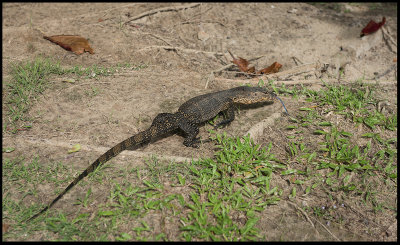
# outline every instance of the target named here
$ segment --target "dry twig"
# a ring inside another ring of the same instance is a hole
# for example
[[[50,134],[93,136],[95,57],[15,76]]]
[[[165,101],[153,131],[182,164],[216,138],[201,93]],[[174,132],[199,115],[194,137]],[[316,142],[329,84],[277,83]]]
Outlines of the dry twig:
[[[292,58],[296,65],[296,66],[300,65],[297,63],[303,64],[303,62],[298,58],[294,56]]]
[[[166,46],[158,46],[154,45],[152,46],[148,46],[139,50],[138,51],[138,52],[143,51],[150,49],[156,48],[160,49],[159,48],[163,49],[168,50],[180,51],[190,53],[203,53],[208,55],[219,56],[223,56],[224,54],[222,53],[205,51],[192,49],[188,49],[180,47]]]
[[[189,8],[193,8],[198,6],[201,4],[199,3],[194,3],[190,4],[184,5],[179,6],[167,7],[150,10],[134,17],[124,23],[125,24],[126,24],[132,21],[140,19],[144,17],[156,14],[161,12],[176,11]]]
[[[319,68],[320,64],[318,62],[314,63],[303,64],[299,66],[297,66],[287,70],[275,73],[269,74],[265,77],[272,77],[278,79],[284,80],[290,78],[288,77],[296,76],[303,73],[315,71],[320,69]]]
[[[164,42],[170,46],[172,46],[172,44],[171,44],[162,38],[154,34],[145,32],[142,32],[143,35],[149,35],[155,37],[155,38],[160,40]]]
[[[188,24],[193,24],[208,23],[214,23],[219,24],[224,27],[226,27],[222,22],[211,20],[198,20],[196,21],[187,21],[180,23],[181,25]]]
[[[315,218],[314,219],[329,233],[329,234],[338,241],[342,241],[332,233],[328,228]]]
[[[215,74],[220,72],[226,69],[228,69],[232,67],[233,66],[235,66],[235,64],[231,63],[232,64],[228,64],[216,70],[215,70],[211,72]],[[263,55],[255,57],[249,59],[248,61],[253,61],[261,58],[266,56],[267,55]],[[234,56],[228,51],[232,57]]]
[[[373,78],[374,79],[378,79],[386,75],[396,68],[397,68],[397,65],[393,65],[392,67],[388,69],[384,72],[383,73],[378,75]]]
[[[216,74],[223,71],[223,70],[231,68],[233,66],[235,66],[235,64],[231,63],[229,64],[228,64],[211,72],[207,79],[207,81],[205,85],[205,88],[206,90],[210,81],[214,81],[215,77],[215,73]],[[267,55],[263,55],[259,56],[249,59],[249,61],[253,61],[261,58],[266,56]],[[233,58],[233,55],[228,51],[231,55]]]
[[[293,206],[303,214],[307,220],[312,226],[315,230],[318,235],[319,233],[315,226],[305,211],[302,209],[295,203],[291,201],[286,201]]]
[[[387,28],[383,26],[381,29],[382,29],[383,37],[383,38],[389,47],[389,48],[393,53],[397,54],[397,42],[394,41],[393,38],[390,34]],[[391,46],[393,45],[395,48],[395,49]],[[389,40],[390,42],[387,41]],[[391,45],[390,43],[391,41]]]

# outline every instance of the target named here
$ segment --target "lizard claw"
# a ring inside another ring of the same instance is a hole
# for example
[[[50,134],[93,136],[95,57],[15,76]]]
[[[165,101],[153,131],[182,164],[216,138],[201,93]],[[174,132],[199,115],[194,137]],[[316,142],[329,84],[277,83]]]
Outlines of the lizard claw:
[[[198,142],[199,144],[200,142],[200,138],[198,138],[200,137],[196,138],[192,140],[188,141],[190,140],[186,141],[186,139],[183,143],[184,145],[188,147],[199,148]]]

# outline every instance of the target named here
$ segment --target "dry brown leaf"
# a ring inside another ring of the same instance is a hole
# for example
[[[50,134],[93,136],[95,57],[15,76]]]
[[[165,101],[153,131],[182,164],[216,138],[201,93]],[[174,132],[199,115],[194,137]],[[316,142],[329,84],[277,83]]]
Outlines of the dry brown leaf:
[[[255,67],[253,66],[249,68],[248,67],[249,63],[246,59],[239,57],[237,60],[234,56],[229,50],[227,50],[231,56],[233,60],[232,63],[236,64],[241,72],[254,73],[255,73]],[[274,73],[278,72],[282,65],[276,62],[275,61],[272,65],[257,72],[257,74],[267,74]]]
[[[6,233],[10,227],[10,225],[8,224],[3,223],[2,226],[2,233]]]
[[[283,66],[277,62],[274,62],[272,65],[257,72],[257,74],[269,74],[278,72],[281,67]]]
[[[249,63],[247,60],[240,57],[238,58],[240,59],[235,59],[231,62],[235,64],[239,67],[239,70],[243,72],[247,72],[248,71],[248,67],[247,67]]]
[[[252,67],[248,68],[249,62],[247,60],[240,57],[238,58],[240,59],[236,59],[232,53],[228,50],[228,51],[231,56],[233,60],[232,63],[236,64],[239,68],[239,70],[243,72],[254,73],[255,71],[255,67]]]
[[[255,73],[255,67],[253,67],[255,66],[251,67],[246,71],[249,73]]]
[[[43,38],[48,40],[59,45],[60,46],[65,49],[73,52],[78,55],[79,55],[87,51],[91,54],[95,54],[93,50],[90,46],[87,39],[84,38],[80,36],[74,35],[56,35],[54,36],[49,36],[51,37],[44,36]]]
[[[385,24],[387,18],[383,17],[381,22],[377,23],[373,20],[372,20],[363,28],[361,32],[360,37],[371,34],[375,32]]]

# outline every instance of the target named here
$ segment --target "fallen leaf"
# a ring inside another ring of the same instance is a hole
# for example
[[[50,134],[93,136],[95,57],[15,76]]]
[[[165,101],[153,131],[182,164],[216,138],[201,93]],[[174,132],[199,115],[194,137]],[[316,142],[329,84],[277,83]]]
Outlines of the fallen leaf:
[[[10,225],[8,224],[3,223],[2,226],[2,233],[6,233],[10,227]]]
[[[249,73],[254,73],[255,71],[255,67],[253,67],[255,66],[251,67],[246,71]]]
[[[232,63],[236,64],[239,68],[240,71],[244,72],[253,73],[255,71],[255,67],[248,68],[249,62],[245,59],[240,57],[237,60],[229,50],[228,51],[231,56],[233,60]]]
[[[255,67],[253,66],[249,68],[248,69],[249,62],[245,59],[240,57],[239,56],[237,60],[229,50],[227,50],[231,56],[233,60],[232,63],[236,64],[239,68],[240,71],[250,73],[255,73]],[[267,74],[274,73],[278,72],[282,65],[276,62],[275,61],[272,65],[257,72],[257,74]]]
[[[87,51],[91,54],[95,54],[93,50],[90,46],[87,39],[84,38],[80,36],[74,35],[56,35],[54,36],[49,36],[51,37],[44,36],[43,38],[48,40],[59,45],[60,46],[65,49],[73,52],[78,55],[79,55]]]
[[[250,172],[244,172],[244,174],[243,174],[245,179],[247,179],[253,177],[253,174]]]
[[[16,149],[11,147],[5,147],[7,148],[3,148],[2,151],[2,152],[9,153],[14,151]]]
[[[277,62],[274,62],[272,65],[257,72],[257,74],[269,74],[278,72],[281,67],[283,66]]]
[[[75,79],[70,78],[72,79],[66,79],[61,82],[75,83]]]
[[[247,67],[249,63],[247,60],[240,57],[238,58],[240,59],[235,59],[231,62],[235,64],[239,67],[239,70],[243,72],[247,72],[248,71],[248,67]]]
[[[371,34],[377,31],[380,27],[384,25],[386,20],[385,17],[383,17],[381,22],[379,23],[377,23],[373,20],[372,20],[363,28],[361,32],[360,37]]]
[[[77,144],[73,146],[72,149],[68,150],[68,153],[71,153],[79,151],[81,148],[80,144]]]

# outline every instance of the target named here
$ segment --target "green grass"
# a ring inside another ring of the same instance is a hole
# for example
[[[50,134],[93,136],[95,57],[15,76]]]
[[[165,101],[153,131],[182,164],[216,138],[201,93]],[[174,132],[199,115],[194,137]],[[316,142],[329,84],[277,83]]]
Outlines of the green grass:
[[[223,135],[216,135],[214,139],[220,149],[216,154],[214,159],[205,159],[194,163],[189,168],[193,177],[191,186],[193,190],[190,194],[190,203],[185,204],[190,210],[186,217],[181,218],[184,224],[181,228],[183,237],[187,240],[197,239],[212,240],[216,241],[221,240],[256,240],[259,236],[258,231],[254,226],[259,218],[255,215],[269,205],[276,204],[280,199],[280,190],[275,186],[271,186],[271,174],[287,167],[275,161],[274,155],[270,153],[271,144],[267,147],[262,147],[253,143],[248,137],[241,138],[230,138]],[[230,218],[234,214],[238,215],[239,212],[247,219],[244,225],[237,223]]]
[[[307,157],[312,167],[311,171],[298,170],[282,163],[271,154],[272,146],[262,147],[253,143],[248,137],[240,138],[232,138],[217,134],[214,138],[219,149],[215,155],[215,159],[208,158],[185,165],[170,164],[165,167],[157,163],[157,159],[152,159],[147,167],[132,170],[131,173],[136,172],[142,183],[138,186],[129,183],[122,186],[114,181],[107,204],[96,211],[94,220],[89,220],[91,213],[82,212],[70,221],[61,210],[54,210],[34,221],[27,232],[33,232],[37,229],[43,229],[54,232],[62,240],[107,240],[106,236],[97,237],[97,232],[114,234],[117,240],[163,240],[167,236],[163,233],[153,234],[153,229],[143,220],[148,214],[162,210],[170,215],[179,217],[180,239],[189,240],[262,240],[259,230],[254,227],[259,219],[257,215],[269,205],[278,204],[282,197],[282,190],[270,183],[272,175],[297,176],[297,180],[293,182],[290,193],[287,197],[294,198],[300,194],[308,194],[311,190],[315,191],[319,188],[329,188],[329,192],[342,191],[348,194],[365,195],[364,202],[371,202],[377,211],[382,210],[385,205],[376,201],[374,189],[367,183],[368,173],[375,172],[384,176],[388,174],[387,169],[371,166],[371,162],[365,161],[366,151],[360,153],[357,147],[343,147],[348,142],[342,140],[351,136],[332,128],[331,132],[325,134],[327,142],[331,142],[328,155],[318,154],[313,158]],[[29,182],[51,181],[50,175],[37,179],[39,175],[28,178],[30,171],[40,171],[36,160],[24,167],[18,167],[17,162],[6,161],[4,172],[12,175],[2,177],[16,181],[24,179]],[[10,205],[7,194],[3,206],[8,210],[4,216],[5,220],[12,219],[20,220],[18,227],[26,229],[27,225],[21,221],[33,214],[32,207],[24,207],[22,200]],[[159,177],[167,174],[174,186],[191,186],[186,200],[182,194],[176,193],[165,195],[165,187]],[[118,227],[131,219],[140,219],[141,225],[132,228],[132,232],[118,232]],[[348,181],[348,172],[357,171],[365,182]],[[92,200],[90,187],[84,199],[76,204],[86,207]],[[247,221],[243,224],[230,218],[241,214]],[[396,179],[396,168],[388,170],[391,179]],[[65,171],[65,169],[51,169],[43,171],[47,173]],[[296,194],[297,186],[304,186],[305,192]],[[299,146],[299,153],[292,156],[301,156],[307,151]],[[316,206],[314,210],[316,216],[320,216],[322,211]],[[325,169],[330,170],[323,175],[318,175],[318,172]],[[107,224],[108,229],[100,228],[101,224]],[[45,223],[45,227],[41,226],[41,221]],[[64,180],[61,187],[67,184]],[[59,213],[56,217],[53,213]]]
[[[376,126],[383,126],[383,129],[387,129],[392,131],[397,130],[397,114],[393,114],[386,116],[375,109],[379,101],[373,96],[376,85],[364,85],[358,81],[349,86],[324,84],[326,89],[318,91],[310,90],[301,86],[300,90],[299,88],[288,89],[283,85],[278,89],[271,81],[270,84],[277,93],[289,94],[296,98],[300,96],[307,96],[306,101],[317,103],[320,108],[324,107],[320,113],[326,114],[332,111],[338,114],[345,115],[346,118],[351,118],[352,122],[361,123],[374,130]],[[311,112],[317,110],[314,108],[300,108],[304,111],[310,111],[306,117],[301,119],[304,122],[312,122],[313,117],[318,117],[318,114]],[[368,109],[369,105],[373,106],[375,110]]]
[[[32,126],[32,119],[27,116],[27,112],[38,98],[50,85],[48,80],[51,75],[73,75],[87,79],[96,78],[99,76],[108,76],[113,74],[119,70],[128,68],[133,69],[140,69],[145,67],[145,65],[134,66],[128,63],[120,64],[110,67],[103,67],[95,65],[85,68],[79,65],[71,68],[65,68],[60,65],[60,63],[48,58],[38,58],[33,61],[23,62],[11,65],[11,80],[6,82],[6,102],[7,108],[6,112],[8,119],[3,126],[3,131],[7,129],[14,133],[24,128]],[[92,91],[91,95],[99,93],[97,91]]]
[[[273,85],[277,92],[299,96],[306,96],[306,101],[317,103],[317,108],[299,108],[303,113],[296,119],[292,119],[293,124],[289,125],[287,129],[295,132],[294,136],[290,137],[289,150],[290,156],[313,166],[314,171],[309,171],[307,181],[317,184],[325,189],[330,193],[340,192],[350,196],[357,195],[365,196],[364,203],[372,205],[373,210],[383,210],[383,204],[376,201],[376,191],[371,191],[370,181],[375,184],[375,188],[388,182],[397,180],[397,165],[393,163],[397,150],[392,144],[398,140],[395,138],[383,139],[381,132],[385,130],[397,131],[397,114],[384,115],[375,109],[378,102],[374,96],[375,86],[354,83],[350,86],[324,84],[327,88],[320,91],[312,91],[303,87],[299,89],[278,88]],[[358,145],[354,134],[345,130],[340,130],[329,122],[324,121],[319,115],[331,112],[342,116],[354,123],[352,129],[357,129],[359,124],[366,126],[361,137],[374,139],[365,145]],[[321,147],[317,150],[305,149],[302,134],[307,127],[313,127],[314,135],[321,135],[325,138],[318,143]],[[305,187],[308,194],[315,186]],[[376,183],[376,176],[382,179],[383,183]],[[323,177],[317,173],[324,170]],[[374,105],[368,108],[370,104]]]
[[[8,115],[12,122],[19,121],[27,121],[25,114],[32,104],[32,101],[48,87],[48,82],[45,78],[51,74],[63,74],[62,69],[59,64],[55,64],[49,60],[37,59],[35,61],[13,65],[11,71],[12,81],[7,83],[8,90],[8,94],[6,102],[8,105]]]

